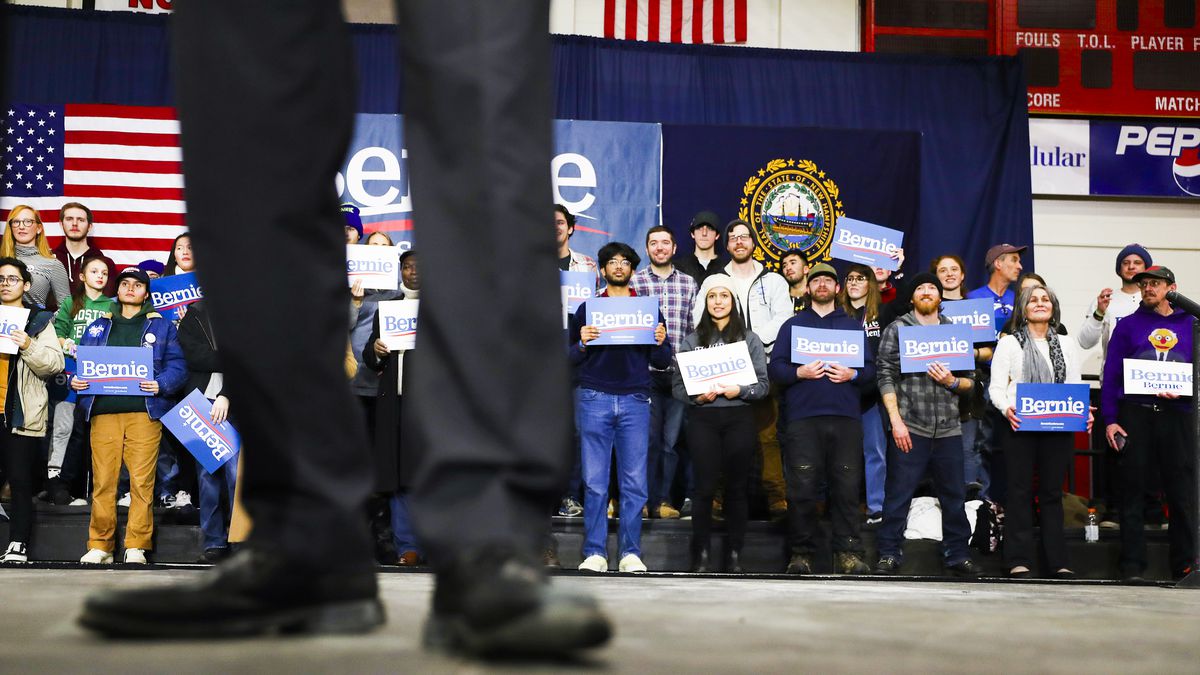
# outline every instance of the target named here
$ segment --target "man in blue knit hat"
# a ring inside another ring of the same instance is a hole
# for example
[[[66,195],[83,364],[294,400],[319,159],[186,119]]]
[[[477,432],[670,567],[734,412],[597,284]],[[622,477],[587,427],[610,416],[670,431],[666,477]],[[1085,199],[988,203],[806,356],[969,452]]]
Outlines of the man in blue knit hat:
[[[1124,247],[1116,257],[1116,272],[1121,280],[1121,289],[1117,293],[1111,288],[1103,288],[1089,309],[1088,314],[1079,332],[1079,343],[1082,348],[1089,349],[1100,343],[1102,350],[1102,354],[1106,354],[1109,340],[1118,321],[1136,311],[1142,300],[1141,290],[1133,278],[1154,264],[1150,254],[1141,244],[1133,243]]]

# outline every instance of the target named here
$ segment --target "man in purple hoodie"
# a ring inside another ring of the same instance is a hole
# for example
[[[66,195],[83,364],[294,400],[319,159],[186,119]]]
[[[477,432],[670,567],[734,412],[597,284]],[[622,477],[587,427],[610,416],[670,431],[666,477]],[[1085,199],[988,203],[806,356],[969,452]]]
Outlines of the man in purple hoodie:
[[[1195,550],[1193,514],[1194,484],[1193,438],[1189,403],[1174,393],[1163,391],[1156,394],[1126,394],[1124,376],[1124,360],[1129,359],[1191,363],[1194,318],[1169,303],[1165,294],[1176,289],[1175,276],[1169,268],[1154,265],[1132,278],[1140,286],[1142,296],[1139,308],[1116,324],[1109,342],[1103,373],[1101,396],[1101,413],[1108,442],[1118,453],[1122,500],[1120,515],[1122,549],[1120,563],[1124,579],[1140,581],[1146,567],[1143,501],[1147,467],[1158,464],[1170,511],[1169,532],[1169,558],[1172,574],[1178,579],[1191,571]]]

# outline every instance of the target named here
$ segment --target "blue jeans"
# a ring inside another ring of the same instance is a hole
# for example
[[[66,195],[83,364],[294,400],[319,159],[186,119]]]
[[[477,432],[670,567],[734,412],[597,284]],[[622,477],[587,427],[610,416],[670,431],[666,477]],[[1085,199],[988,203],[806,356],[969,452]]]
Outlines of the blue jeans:
[[[412,524],[412,519],[410,514],[407,491],[397,491],[390,500],[391,522],[393,534],[393,541],[398,554],[403,554],[412,551],[423,557],[423,553],[418,543]]]
[[[236,457],[226,462],[215,474],[211,474],[197,462],[197,472],[199,491],[199,516],[204,549],[228,548],[228,530],[234,502],[234,494],[237,475],[237,463]],[[222,510],[222,499],[224,497],[226,506]]]
[[[862,413],[862,422],[865,486],[868,513],[879,513],[883,511],[885,492],[885,483],[887,471],[887,440],[881,417],[880,404],[875,404]]]
[[[662,503],[671,501],[672,485],[679,462],[679,455],[676,447],[682,433],[686,403],[672,397],[669,382],[665,389],[656,384],[651,397],[647,469],[648,501],[652,509]]]
[[[618,542],[621,557],[632,553],[640,556],[641,514],[647,498],[647,451],[650,415],[650,397],[646,394],[610,394],[580,387],[576,392],[576,413],[581,442],[581,467],[585,491],[584,508],[585,536],[582,556],[600,555],[607,558],[607,504],[612,452],[616,453],[620,499]]]
[[[970,558],[968,546],[971,532],[964,508],[963,459],[961,436],[933,439],[911,434],[912,448],[908,453],[901,452],[892,440],[889,444],[883,521],[877,533],[879,555],[903,559],[901,547],[911,501],[916,489],[929,469],[932,475],[935,493],[940,503],[942,518],[944,563],[952,566]]]

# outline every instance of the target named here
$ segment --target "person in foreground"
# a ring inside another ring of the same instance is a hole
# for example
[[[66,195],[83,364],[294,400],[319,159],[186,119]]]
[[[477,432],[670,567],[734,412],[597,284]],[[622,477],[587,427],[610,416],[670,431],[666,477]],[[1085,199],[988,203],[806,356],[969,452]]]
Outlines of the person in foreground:
[[[86,600],[80,623],[114,637],[224,637],[272,632],[363,633],[384,623],[363,507],[372,484],[365,431],[341,367],[346,341],[344,242],[334,180],[351,135],[355,99],[351,45],[338,0],[247,3],[240,0],[182,0],[175,5],[173,36],[189,224],[231,398],[239,403],[244,455],[244,498],[255,527],[243,548],[196,582],[98,593]],[[403,402],[423,449],[411,491],[414,523],[437,577],[425,646],[469,654],[555,657],[602,644],[611,636],[610,624],[593,599],[550,588],[537,558],[546,516],[563,491],[571,438],[567,359],[546,359],[562,350],[561,304],[553,238],[541,224],[550,194],[551,127],[549,1],[518,0],[447,4],[430,0],[402,0],[396,4],[405,81],[405,131],[423,248],[423,299],[412,395]],[[228,191],[229,166],[259,177],[254,194]],[[305,260],[306,293],[294,294],[294,260]],[[271,313],[244,299],[249,287],[274,303]],[[486,312],[478,312],[476,289],[493,288]],[[495,394],[523,382],[520,397]],[[461,330],[463,315],[473,316],[473,330]]]

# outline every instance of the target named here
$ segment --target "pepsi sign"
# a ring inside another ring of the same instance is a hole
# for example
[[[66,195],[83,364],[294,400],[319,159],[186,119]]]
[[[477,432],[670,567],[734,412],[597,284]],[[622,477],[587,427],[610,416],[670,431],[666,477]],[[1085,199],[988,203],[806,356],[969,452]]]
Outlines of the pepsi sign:
[[[1092,165],[1090,179],[1090,192],[1094,195],[1113,195],[1200,198],[1200,125],[1166,122],[1141,124],[1125,122],[1090,121]]]

